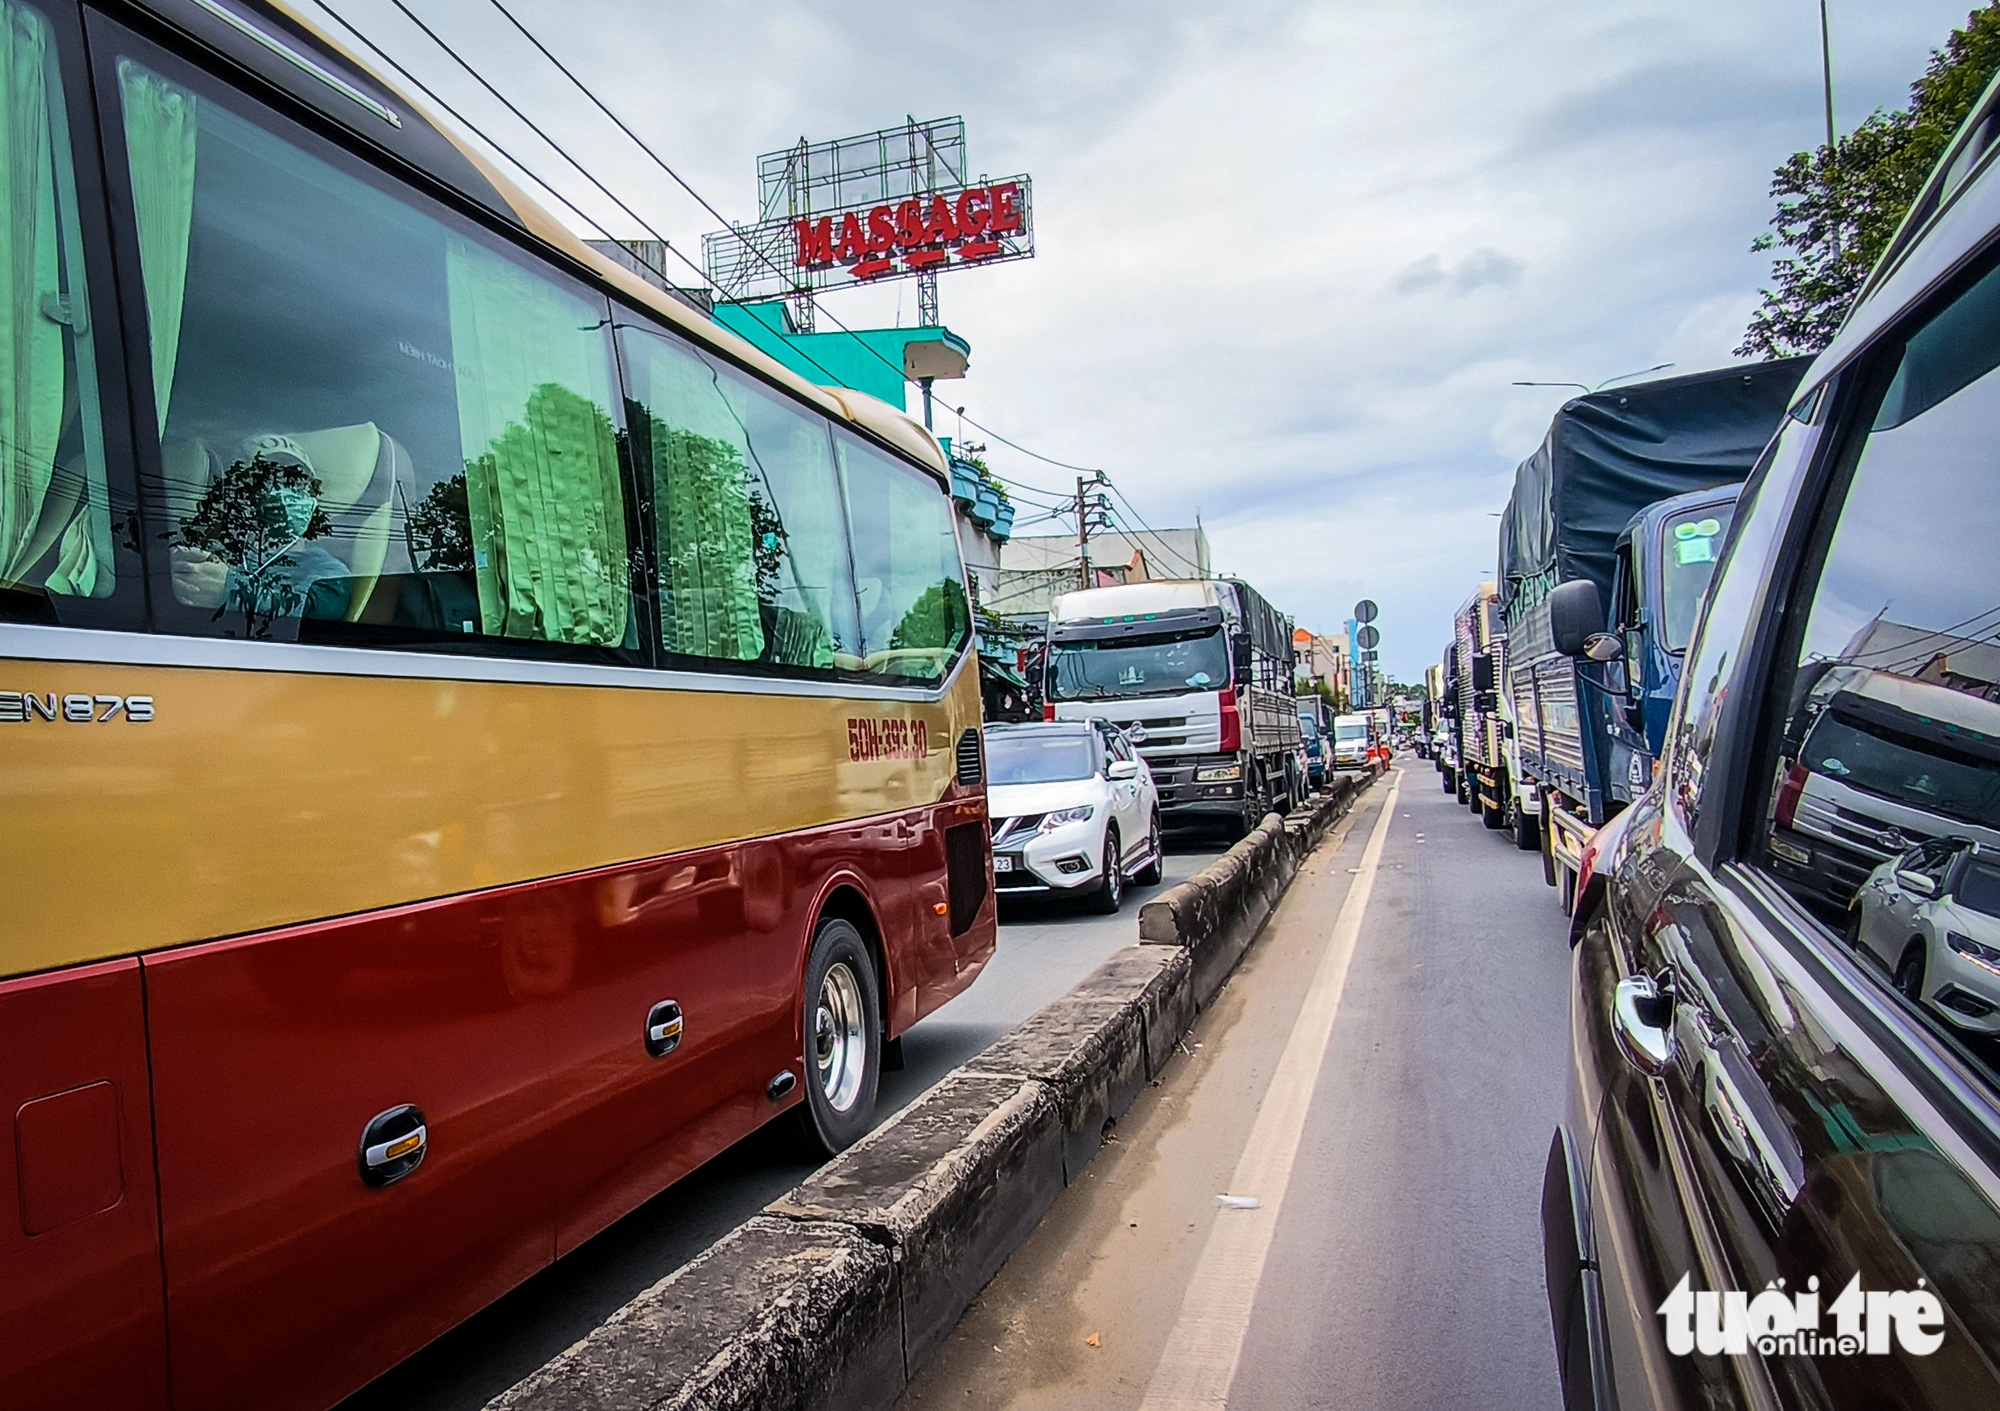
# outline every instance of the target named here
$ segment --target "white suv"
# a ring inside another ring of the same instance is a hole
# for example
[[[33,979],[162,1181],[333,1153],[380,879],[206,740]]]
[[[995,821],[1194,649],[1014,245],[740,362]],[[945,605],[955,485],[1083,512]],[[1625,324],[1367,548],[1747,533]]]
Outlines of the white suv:
[[[1102,720],[993,725],[987,729],[985,745],[996,891],[1086,896],[1094,909],[1108,913],[1118,911],[1127,879],[1151,886],[1161,879],[1162,860],[1158,797],[1148,766],[1117,728]]]

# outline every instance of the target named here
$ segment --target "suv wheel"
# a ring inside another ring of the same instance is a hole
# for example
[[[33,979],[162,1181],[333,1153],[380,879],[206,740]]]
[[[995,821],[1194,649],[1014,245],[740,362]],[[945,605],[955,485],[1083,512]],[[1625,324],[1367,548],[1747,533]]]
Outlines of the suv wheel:
[[[1141,885],[1149,886],[1159,885],[1163,876],[1163,846],[1158,812],[1154,812],[1150,821],[1147,860],[1132,879]]]
[[[1894,975],[1894,982],[1898,990],[1914,1003],[1921,1003],[1923,998],[1926,959],[1923,942],[1919,940],[1912,940],[1900,959]]]
[[[1102,866],[1102,875],[1098,886],[1089,895],[1089,909],[1102,914],[1115,914],[1123,902],[1123,875],[1119,835],[1115,825],[1106,829]]]

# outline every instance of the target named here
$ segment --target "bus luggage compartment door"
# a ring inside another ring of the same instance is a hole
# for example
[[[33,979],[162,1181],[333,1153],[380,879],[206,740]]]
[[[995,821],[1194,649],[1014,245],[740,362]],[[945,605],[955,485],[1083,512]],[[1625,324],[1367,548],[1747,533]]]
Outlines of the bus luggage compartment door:
[[[575,942],[558,925],[523,926],[489,893],[146,956],[175,1405],[324,1408],[551,1261],[554,1219],[545,1158],[531,1139],[547,1107],[546,999],[566,984]],[[367,1180],[364,1139],[375,1119],[406,1103],[421,1111],[426,1141],[419,1165],[391,1183]]]
[[[137,961],[121,960],[0,983],[0,1109],[11,1115],[12,1130],[0,1136],[0,1329],[0,1407],[83,1406],[162,1408],[166,1405],[166,1358],[140,971]]]

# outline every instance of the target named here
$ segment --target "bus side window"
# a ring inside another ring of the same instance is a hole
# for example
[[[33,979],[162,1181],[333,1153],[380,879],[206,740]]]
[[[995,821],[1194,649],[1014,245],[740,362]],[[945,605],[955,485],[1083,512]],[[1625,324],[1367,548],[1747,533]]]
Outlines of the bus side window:
[[[843,432],[836,436],[852,536],[866,670],[875,675],[932,681],[941,679],[970,635],[970,615],[950,501],[925,474]]]
[[[127,217],[142,273],[161,467],[148,488],[156,620],[168,632],[360,646],[427,646],[517,655],[520,643],[555,644],[638,661],[627,507],[617,443],[615,377],[606,300],[492,239],[230,90],[137,45],[117,62],[110,161],[123,163],[133,202]]]
[[[662,649],[669,664],[685,658],[829,671],[859,654],[852,578],[828,427],[825,419],[664,330],[626,319],[618,331],[627,380],[635,465],[652,507],[657,549]]]

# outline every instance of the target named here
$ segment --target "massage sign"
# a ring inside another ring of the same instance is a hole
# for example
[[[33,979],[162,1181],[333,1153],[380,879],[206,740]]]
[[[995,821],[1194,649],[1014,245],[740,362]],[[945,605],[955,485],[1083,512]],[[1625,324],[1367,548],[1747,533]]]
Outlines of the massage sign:
[[[1025,182],[1010,180],[947,192],[935,192],[861,209],[794,220],[797,264],[807,271],[818,271],[841,265],[854,279],[869,280],[893,273],[910,274],[949,264],[972,264],[1018,253],[1017,242],[1029,232]]]

